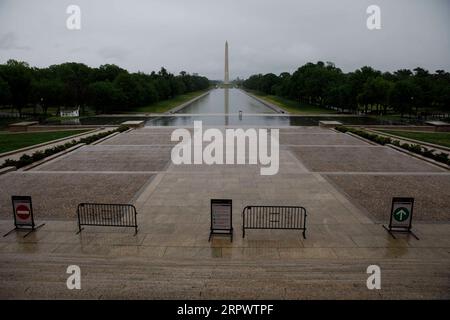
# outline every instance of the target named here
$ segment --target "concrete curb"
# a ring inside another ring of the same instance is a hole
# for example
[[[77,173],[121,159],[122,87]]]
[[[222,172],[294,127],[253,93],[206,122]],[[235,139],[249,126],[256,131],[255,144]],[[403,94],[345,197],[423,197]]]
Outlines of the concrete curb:
[[[259,102],[270,108],[278,113],[289,115],[290,115],[290,113],[283,109],[279,107],[274,104],[268,102],[244,90],[240,89],[240,91],[253,98]]]
[[[213,89],[212,89],[184,103],[165,112],[164,113],[164,114],[168,114],[175,113],[183,109],[192,103],[202,98],[210,93]]]
[[[345,133],[351,136],[367,143],[372,144],[370,145],[383,146],[381,145],[380,145],[372,141],[355,134],[348,131]]]
[[[394,128],[398,130],[411,130],[423,132],[435,132],[434,127],[430,126],[418,125],[376,125],[358,124],[355,124],[351,125],[346,125],[347,127],[360,128],[370,129],[375,130],[379,130],[383,129],[388,130],[394,129]]]
[[[7,167],[1,168],[0,171],[0,175],[5,174],[12,171],[16,171],[18,169],[14,166],[9,166]]]
[[[96,131],[100,130],[100,128],[96,129],[90,130],[90,131],[67,137],[49,141],[34,145],[10,151],[3,153],[0,154],[0,158],[3,157],[13,155],[17,153],[18,153],[30,150],[35,148],[39,148],[50,144],[57,143],[66,140],[72,141],[71,140],[80,136],[90,134]],[[32,133],[30,132],[25,132],[28,133]],[[55,132],[57,131],[53,131],[51,132]]]
[[[136,129],[133,128],[129,128],[128,130],[121,132],[117,132],[109,135],[97,141],[96,141],[89,145],[94,145],[99,144],[99,143],[109,139],[116,136],[123,134],[128,133]]]
[[[55,154],[51,156],[45,158],[41,160],[34,162],[27,166],[21,168],[17,171],[27,171],[40,165],[55,159],[63,155],[71,152],[81,147],[87,145],[84,143],[79,143],[74,146]]]
[[[96,145],[108,139],[118,135],[122,133],[120,132],[114,132],[116,133],[112,133],[90,144],[91,145]],[[124,132],[126,132],[130,130],[130,129],[126,131]]]
[[[26,132],[33,132],[52,131],[68,130],[77,129],[100,129],[110,127],[116,127],[119,125],[109,124],[98,124],[96,125],[40,125],[32,126],[33,130],[29,130]]]
[[[401,152],[409,155],[416,158],[427,162],[444,169],[449,170],[450,170],[450,166],[449,166],[445,164],[423,156],[412,152],[410,151],[394,145],[388,144],[384,145],[388,147],[389,147],[399,152]]]

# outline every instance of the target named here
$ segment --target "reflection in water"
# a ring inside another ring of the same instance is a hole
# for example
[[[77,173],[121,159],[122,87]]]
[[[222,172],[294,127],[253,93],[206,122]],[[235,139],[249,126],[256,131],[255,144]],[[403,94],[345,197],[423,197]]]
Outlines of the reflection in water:
[[[263,115],[246,115],[244,112],[243,116],[236,114],[229,114],[224,116],[223,114],[217,115],[198,115],[159,117],[148,119],[145,125],[148,126],[192,126],[194,121],[203,121],[203,125],[216,126],[228,125],[237,126],[275,126],[318,126],[320,121],[327,121],[336,120],[341,122],[345,125],[349,125],[353,124],[360,125],[376,125],[399,124],[398,122],[392,121],[385,121],[369,117],[354,117],[350,116],[342,117],[300,116],[290,115],[292,116],[271,114]]]
[[[245,113],[257,113],[272,114],[276,112],[255,99],[238,89],[232,88],[225,88],[223,89],[214,89],[207,95],[195,101],[183,109],[178,111],[177,113],[186,114],[227,114],[238,113],[240,109]]]
[[[192,126],[194,121],[203,121],[203,125],[216,126],[230,125],[233,126],[317,126],[321,120],[338,120],[344,124],[367,125],[410,124],[421,124],[416,121],[397,121],[381,120],[376,118],[370,117],[347,116],[343,117],[327,117],[319,116],[313,117],[294,115],[289,116],[284,114],[277,113],[260,102],[238,89],[230,88],[212,90],[209,94],[197,100],[175,114],[171,115],[151,117],[129,117],[125,116],[121,117],[89,117],[77,119],[81,125],[102,125],[106,124],[117,125],[129,120],[142,120],[146,121],[146,126]],[[47,120],[45,124],[63,124],[61,120]]]
[[[224,118],[222,111],[220,114],[190,115],[173,115],[161,117],[88,117],[80,119],[80,125],[118,125],[126,121],[133,120],[142,120],[146,121],[146,126],[192,126],[195,119],[197,121],[202,120],[205,125],[223,125],[225,124],[232,125],[279,126],[317,126],[321,120],[337,120],[341,122],[345,125],[391,125],[395,124],[399,125],[412,124],[418,125],[421,122],[411,121],[401,121],[382,120],[371,117],[364,117],[350,116],[342,117],[304,116],[272,114],[256,115],[249,115],[244,113],[242,117],[238,113],[230,114]],[[44,124],[59,125],[63,124],[60,120],[52,121],[47,120]]]
[[[205,125],[285,125],[289,125],[289,119],[286,117],[265,117],[265,115],[276,114],[274,111],[255,99],[238,89],[232,88],[214,89],[207,95],[195,101],[183,109],[178,111],[179,116],[154,118],[146,122],[146,126],[177,126],[192,125],[194,121],[203,121]],[[245,113],[262,114],[262,116],[245,116]],[[192,114],[192,116],[185,116],[185,114]],[[241,110],[244,116],[240,115]]]
[[[225,125],[229,125],[229,121],[228,117],[229,111],[229,88],[225,88],[224,91],[224,107],[225,121]]]
[[[225,115],[222,114],[218,115],[203,115],[183,116],[161,117],[150,119],[144,124],[147,126],[192,126],[194,121],[202,121],[204,125],[217,126],[230,125],[241,126],[289,126],[290,121],[289,117],[283,116],[284,117],[262,116],[255,116],[245,115],[241,117],[237,114],[231,114]]]

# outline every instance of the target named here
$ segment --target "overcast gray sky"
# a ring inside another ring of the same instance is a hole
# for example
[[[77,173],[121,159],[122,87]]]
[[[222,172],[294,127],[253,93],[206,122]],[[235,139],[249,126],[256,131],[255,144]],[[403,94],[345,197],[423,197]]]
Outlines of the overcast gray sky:
[[[439,69],[450,70],[450,0],[229,0],[225,1],[209,0],[44,0],[35,1],[23,0],[0,0],[0,64],[11,58],[27,61],[32,65],[40,67],[70,61],[82,62],[94,67],[111,62],[132,71],[150,72],[164,66],[170,71],[176,73],[182,70],[199,73],[213,79],[223,79],[224,43],[228,39],[230,48],[230,78],[245,77],[255,73],[293,71],[306,62],[331,61],[347,72],[368,64],[382,70],[394,70],[421,66],[432,71]],[[67,30],[66,25],[66,9],[71,3],[81,7],[81,30]],[[367,7],[372,4],[380,5],[382,30],[369,31],[366,26]]]

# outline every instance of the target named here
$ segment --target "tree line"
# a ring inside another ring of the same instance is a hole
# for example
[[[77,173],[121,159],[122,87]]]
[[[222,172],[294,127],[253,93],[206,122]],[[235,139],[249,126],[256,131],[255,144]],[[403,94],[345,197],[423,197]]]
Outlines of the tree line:
[[[265,94],[274,95],[314,105],[336,109],[341,111],[386,114],[389,110],[402,114],[426,114],[430,112],[450,112],[450,73],[440,69],[432,73],[422,68],[417,68],[413,70],[403,69],[393,72],[382,72],[367,66],[360,68],[353,72],[345,73],[330,62],[325,63],[320,61],[316,63],[308,63],[300,67],[294,73],[283,72],[278,76],[272,73],[252,75],[242,83],[245,88],[258,91]]]
[[[27,63],[9,59],[6,64],[0,64],[0,106],[13,106],[21,115],[23,107],[32,106],[40,106],[46,115],[49,107],[56,107],[59,112],[61,107],[81,107],[83,112],[86,106],[93,107],[97,113],[103,113],[132,110],[133,108],[152,104],[159,101],[169,99],[180,94],[206,89],[210,86],[209,80],[205,77],[189,74],[183,71],[178,75],[171,74],[163,67],[160,71],[149,74],[140,72],[132,73],[114,64],[106,64],[94,69],[82,63],[69,62],[42,68],[30,67]]]

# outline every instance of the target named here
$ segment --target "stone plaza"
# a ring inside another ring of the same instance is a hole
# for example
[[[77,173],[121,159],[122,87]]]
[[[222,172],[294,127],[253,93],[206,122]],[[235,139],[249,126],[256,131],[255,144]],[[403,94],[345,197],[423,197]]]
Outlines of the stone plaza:
[[[119,134],[96,145],[87,145],[27,171],[13,171],[0,176],[0,230],[3,235],[12,228],[11,195],[32,195],[35,219],[47,224],[25,238],[18,231],[0,239],[0,297],[4,299],[18,298],[129,299],[398,299],[450,298],[450,173],[446,170],[388,147],[377,145],[331,129],[315,127],[280,128],[280,165],[278,175],[262,176],[258,165],[173,165],[169,155],[174,144],[169,137],[174,128],[144,127]],[[308,213],[306,239],[297,230],[250,230],[243,239],[241,235],[242,211],[246,205],[288,205],[305,207]],[[77,204],[83,202],[114,203],[131,203],[137,207],[139,231],[136,237],[131,229],[88,227],[77,236]],[[410,196],[415,198],[413,228],[420,240],[407,235],[399,235],[394,240],[381,226],[389,221],[391,200],[395,196]],[[233,199],[233,216],[234,238],[215,236],[208,242],[210,227],[210,199]],[[378,265],[381,269],[381,290],[369,290],[366,285],[368,265]],[[78,265],[81,269],[81,290],[67,290],[68,265]]]

